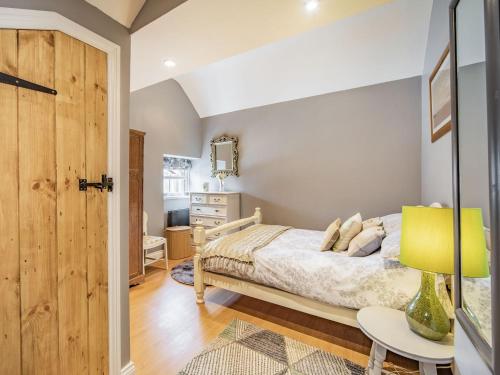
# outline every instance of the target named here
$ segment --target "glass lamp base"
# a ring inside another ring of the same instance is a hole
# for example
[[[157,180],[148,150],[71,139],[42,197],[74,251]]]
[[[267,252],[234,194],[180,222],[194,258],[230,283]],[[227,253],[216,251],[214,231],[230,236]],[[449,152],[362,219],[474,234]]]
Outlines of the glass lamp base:
[[[450,332],[450,321],[436,294],[435,287],[435,273],[422,271],[421,286],[415,297],[411,300],[406,309],[406,318],[411,330],[421,336],[431,340],[438,341],[444,338]]]

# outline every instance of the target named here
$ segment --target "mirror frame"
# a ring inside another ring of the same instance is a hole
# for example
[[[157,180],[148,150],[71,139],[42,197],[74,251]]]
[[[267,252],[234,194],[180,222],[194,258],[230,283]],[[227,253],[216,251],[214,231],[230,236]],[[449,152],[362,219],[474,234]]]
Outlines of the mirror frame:
[[[487,343],[477,330],[462,308],[460,240],[460,175],[459,154],[457,73],[456,8],[462,0],[452,0],[449,9],[450,31],[450,48],[452,123],[453,171],[454,234],[455,267],[454,286],[454,298],[456,319],[460,322],[463,329],[489,368],[495,373],[500,373],[500,351],[495,349],[500,342],[500,325],[496,317],[499,311],[499,302],[497,286],[500,269],[499,259],[497,252],[500,236],[499,218],[500,212],[500,175],[498,171],[500,167],[500,97],[496,94],[500,89],[500,25],[499,0],[484,0],[485,41],[486,59],[487,109],[489,172],[489,190],[491,230],[491,259],[492,347]]]
[[[215,178],[218,174],[222,174],[224,177],[231,176],[239,177],[238,162],[239,155],[238,150],[238,137],[234,137],[224,135],[214,138],[210,141],[211,151],[210,157],[211,167],[211,176]],[[232,154],[233,168],[224,170],[217,170],[216,165],[216,144],[221,143],[225,143],[230,141],[232,144]]]

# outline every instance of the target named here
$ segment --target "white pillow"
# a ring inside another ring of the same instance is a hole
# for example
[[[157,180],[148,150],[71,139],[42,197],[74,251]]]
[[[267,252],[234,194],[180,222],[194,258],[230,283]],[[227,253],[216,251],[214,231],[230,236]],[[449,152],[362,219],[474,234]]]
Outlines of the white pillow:
[[[363,221],[362,224],[362,229],[363,231],[371,227],[382,226],[383,223],[381,218],[379,217],[375,217]]]
[[[340,228],[340,235],[338,239],[335,243],[333,247],[333,251],[342,251],[347,250],[350,242],[355,236],[361,232],[362,228],[362,218],[360,213],[357,213],[342,224]]]
[[[363,257],[369,255],[375,251],[380,248],[383,239],[385,235],[383,228],[379,226],[374,226],[366,229],[361,232],[351,240],[347,253],[348,256],[353,257]]]
[[[436,208],[443,208],[442,204],[438,202],[435,202],[431,204],[430,203],[429,207]]]
[[[331,223],[325,232],[324,236],[323,241],[320,247],[320,250],[323,251],[331,250],[335,242],[336,242],[340,235],[340,231],[339,230],[341,225],[341,221],[339,217],[333,222]]]
[[[400,254],[401,231],[398,230],[386,235],[381,244],[381,257],[389,259],[398,259]]]
[[[397,231],[401,231],[402,219],[402,214],[400,213],[397,213],[388,215],[382,217],[383,226],[386,233],[388,235]]]

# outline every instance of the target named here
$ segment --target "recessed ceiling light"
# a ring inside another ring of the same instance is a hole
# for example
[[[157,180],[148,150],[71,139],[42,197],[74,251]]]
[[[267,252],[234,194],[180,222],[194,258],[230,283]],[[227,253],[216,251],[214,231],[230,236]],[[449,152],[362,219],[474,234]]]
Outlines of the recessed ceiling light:
[[[173,68],[177,65],[176,64],[173,60],[168,59],[164,61],[164,65],[168,68]]]
[[[307,0],[305,3],[305,7],[307,11],[311,12],[315,10],[319,7],[319,1],[317,0]]]

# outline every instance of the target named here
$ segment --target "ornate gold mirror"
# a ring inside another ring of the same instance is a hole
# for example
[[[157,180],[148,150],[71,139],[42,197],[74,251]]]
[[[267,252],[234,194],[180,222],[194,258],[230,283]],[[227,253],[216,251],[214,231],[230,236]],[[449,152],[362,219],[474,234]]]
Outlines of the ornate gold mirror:
[[[238,167],[238,137],[231,137],[224,135],[223,136],[212,139],[210,143],[211,147],[211,153],[210,160],[211,158],[212,178],[221,175],[224,177],[231,176],[239,176]]]

